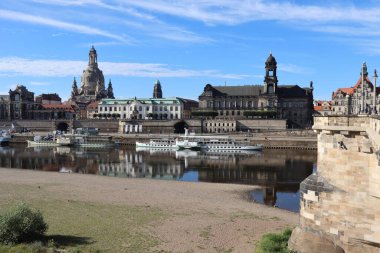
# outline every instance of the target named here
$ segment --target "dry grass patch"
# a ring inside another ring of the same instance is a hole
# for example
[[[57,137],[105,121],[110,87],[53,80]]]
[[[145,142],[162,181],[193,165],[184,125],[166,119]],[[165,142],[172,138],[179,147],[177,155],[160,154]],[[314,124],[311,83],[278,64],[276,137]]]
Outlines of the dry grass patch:
[[[167,215],[157,208],[148,206],[135,206],[94,203],[81,201],[67,200],[58,200],[48,194],[43,194],[44,198],[37,197],[33,198],[31,193],[39,191],[37,187],[33,187],[21,185],[6,185],[7,191],[11,190],[11,194],[7,194],[1,191],[5,186],[0,186],[0,209],[7,208],[17,203],[22,201],[37,209],[41,210],[47,223],[49,224],[49,228],[47,232],[47,237],[55,241],[57,244],[66,248],[74,247],[84,251],[125,252],[147,252],[151,248],[159,244],[159,240],[149,232],[148,227],[164,219]],[[25,198],[27,194],[29,197]]]

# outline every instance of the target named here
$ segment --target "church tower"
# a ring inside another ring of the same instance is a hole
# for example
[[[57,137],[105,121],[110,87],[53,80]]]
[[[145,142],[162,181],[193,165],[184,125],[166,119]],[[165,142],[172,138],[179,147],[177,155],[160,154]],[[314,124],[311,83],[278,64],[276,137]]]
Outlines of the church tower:
[[[75,77],[74,78],[72,88],[71,95],[71,99],[75,99],[75,98],[78,94],[78,90],[77,83]]]
[[[96,68],[98,67],[97,60],[97,53],[94,47],[95,46],[92,46],[89,52],[89,57],[88,64],[90,67],[94,67]]]
[[[98,68],[97,53],[93,45],[89,51],[88,62],[88,66],[83,72],[81,80],[81,86],[78,92],[79,95],[87,98],[82,98],[82,100],[89,100],[87,101],[96,100],[106,97],[107,92],[105,89],[103,72]]]
[[[153,97],[154,98],[162,98],[162,92],[161,85],[159,80],[157,80],[154,86]]]
[[[266,72],[264,82],[264,93],[267,94],[272,94],[276,93],[277,85],[278,82],[276,73],[277,67],[277,63],[275,57],[274,58],[271,51],[270,54],[265,63],[265,68]]]
[[[107,98],[111,99],[115,99],[113,91],[112,82],[111,84],[111,79],[110,79],[108,84],[107,93]]]

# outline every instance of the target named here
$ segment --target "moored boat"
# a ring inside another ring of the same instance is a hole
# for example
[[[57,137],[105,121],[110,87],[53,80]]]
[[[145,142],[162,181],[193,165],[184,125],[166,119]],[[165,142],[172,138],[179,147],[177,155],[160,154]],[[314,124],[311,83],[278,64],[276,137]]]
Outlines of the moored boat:
[[[198,143],[202,149],[207,150],[239,150],[244,151],[242,150],[251,151],[260,151],[264,148],[262,144],[257,144],[253,145],[246,141],[237,141],[227,136],[189,136],[188,139],[189,141],[193,141]]]
[[[197,141],[192,141],[186,138],[187,139],[184,139],[176,140],[176,145],[181,149],[189,149],[196,150],[201,148],[201,144]]]
[[[177,144],[177,140],[173,139],[150,139],[149,142],[142,142],[136,141],[136,147],[139,148],[146,148],[165,149],[174,149],[172,150],[180,149],[180,148]]]
[[[10,141],[12,137],[11,136],[9,133],[10,132],[5,131],[1,131],[0,134],[0,145],[7,145]]]
[[[112,147],[116,145],[115,141],[112,140],[112,137],[88,136],[90,135],[74,135],[73,138],[73,145],[76,146],[90,148],[107,148]]]
[[[73,139],[71,136],[67,135],[50,135],[46,136],[35,136],[34,135],[33,140],[27,140],[28,146],[49,146],[53,147],[60,146],[69,146],[73,145]]]

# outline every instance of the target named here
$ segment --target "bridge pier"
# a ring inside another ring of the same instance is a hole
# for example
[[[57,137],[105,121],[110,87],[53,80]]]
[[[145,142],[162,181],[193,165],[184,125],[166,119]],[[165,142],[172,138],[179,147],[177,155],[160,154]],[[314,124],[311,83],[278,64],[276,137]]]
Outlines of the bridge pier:
[[[310,176],[301,183],[300,192],[300,224],[293,232],[289,242],[289,247],[301,253],[338,252],[380,252],[380,170],[379,161],[376,153],[380,145],[380,120],[368,117],[341,117],[315,117],[313,129],[318,132],[318,168],[316,173]]]

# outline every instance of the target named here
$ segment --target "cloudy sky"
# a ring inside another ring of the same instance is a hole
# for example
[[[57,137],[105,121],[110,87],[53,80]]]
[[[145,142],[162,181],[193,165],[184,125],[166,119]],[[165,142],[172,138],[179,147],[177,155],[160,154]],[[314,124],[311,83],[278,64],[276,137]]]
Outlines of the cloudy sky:
[[[69,97],[73,76],[79,80],[82,72],[87,66],[88,51],[93,44],[97,50],[99,65],[107,80],[112,79],[115,95],[120,98],[136,97],[151,97],[154,83],[157,78],[161,81],[165,97],[177,96],[196,99],[207,83],[218,85],[233,85],[262,84],[264,76],[264,63],[271,50],[277,59],[279,84],[296,84],[309,87],[310,80],[314,81],[315,99],[330,99],[333,89],[353,86],[359,78],[362,63],[366,60],[371,77],[375,68],[380,68],[380,2],[372,0],[353,1],[247,0],[98,0],[0,0],[0,94],[4,94],[17,84],[23,84],[37,95],[42,93],[56,92],[65,100]]]

